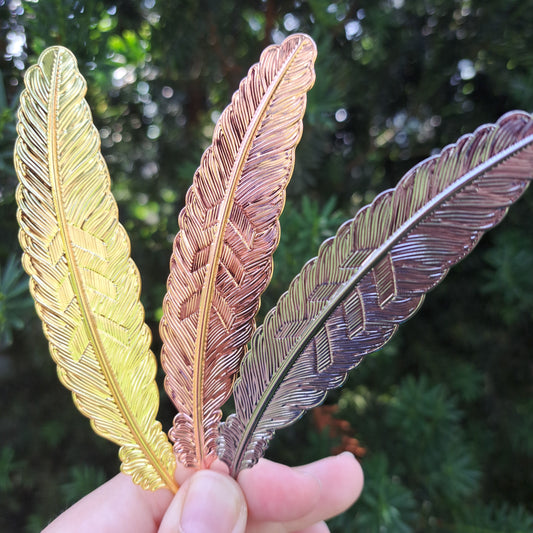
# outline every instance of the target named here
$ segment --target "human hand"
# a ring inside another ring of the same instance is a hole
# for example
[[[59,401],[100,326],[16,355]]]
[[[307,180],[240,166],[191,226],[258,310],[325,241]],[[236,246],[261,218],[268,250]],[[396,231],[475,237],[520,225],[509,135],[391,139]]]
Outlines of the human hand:
[[[57,518],[41,533],[133,533],[325,533],[329,530],[323,521],[347,509],[358,497],[362,489],[363,477],[361,467],[351,454],[345,453],[302,466],[293,468],[262,459],[254,468],[241,472],[237,482],[227,475],[226,467],[217,460],[210,469],[193,472],[179,468],[176,477],[182,485],[175,496],[165,489],[154,492],[145,491],[134,484],[128,476],[121,473],[88,495]]]

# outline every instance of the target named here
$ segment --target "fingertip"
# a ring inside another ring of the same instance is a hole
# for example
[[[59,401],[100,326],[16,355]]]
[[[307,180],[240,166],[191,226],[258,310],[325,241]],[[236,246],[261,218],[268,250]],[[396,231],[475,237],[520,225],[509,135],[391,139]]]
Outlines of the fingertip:
[[[350,451],[345,451],[335,457],[340,464],[340,469],[346,473],[351,480],[353,487],[353,493],[354,501],[360,497],[364,484],[364,472],[360,463],[354,455]]]
[[[265,521],[286,522],[296,520],[310,512],[316,504],[320,496],[321,488],[320,482],[310,473],[266,460],[262,458],[258,464],[251,469],[244,470],[239,474],[238,481],[245,495],[248,505],[249,514],[252,519],[258,521]]]
[[[363,488],[364,478],[363,471],[360,464],[351,452],[344,452],[339,455],[325,458],[310,464],[297,468],[315,476],[320,482],[323,489],[320,495],[321,506],[323,510],[325,519],[336,515],[348,509],[359,497]]]
[[[159,533],[205,533],[216,531],[223,533],[243,533],[246,527],[247,513],[246,500],[238,484],[230,477],[215,470],[199,470],[187,479],[170,504],[160,526]]]

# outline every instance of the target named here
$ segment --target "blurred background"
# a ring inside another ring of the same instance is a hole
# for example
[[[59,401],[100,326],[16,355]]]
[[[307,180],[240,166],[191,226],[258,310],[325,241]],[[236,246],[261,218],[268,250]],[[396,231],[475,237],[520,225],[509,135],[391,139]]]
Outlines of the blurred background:
[[[0,0],[0,532],[37,532],[59,512],[119,470],[116,446],[96,436],[73,405],[68,391],[60,386],[20,267],[14,195],[16,179],[12,166],[16,113],[24,73],[47,45],[62,44],[74,52],[88,84],[88,98],[110,171],[122,221],[132,240],[132,253],[144,280],[142,297],[158,354],[161,346],[157,331],[177,216],[202,153],[208,145],[217,118],[264,47],[294,32],[308,32],[318,44],[317,81],[309,96],[302,139],[284,213],[272,284],[263,299],[259,322],[320,243],[379,192],[394,185],[409,168],[467,132],[516,108],[533,111],[533,2],[529,0],[338,0],[260,0],[237,2],[229,0]],[[359,503],[329,525],[334,532],[533,532],[533,275],[533,193],[529,191],[504,221],[428,298],[421,310],[382,351],[367,357],[341,390],[331,392],[326,403],[292,427],[277,434],[268,456],[288,464],[304,463],[347,448],[358,455],[365,471],[366,485]],[[168,429],[174,411],[163,392],[159,418]]]

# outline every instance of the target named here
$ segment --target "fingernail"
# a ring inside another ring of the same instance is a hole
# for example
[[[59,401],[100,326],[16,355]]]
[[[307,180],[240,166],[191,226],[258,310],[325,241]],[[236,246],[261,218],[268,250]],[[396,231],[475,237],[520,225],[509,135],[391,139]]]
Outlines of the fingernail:
[[[213,471],[204,470],[197,473],[191,478],[183,505],[183,510],[180,521],[182,533],[211,533],[215,531],[222,533],[238,533],[244,530],[246,522],[246,507],[243,495],[235,481],[231,478]]]
[[[351,452],[346,450],[339,454],[339,456],[345,456],[350,457],[354,459],[356,459],[355,455]]]

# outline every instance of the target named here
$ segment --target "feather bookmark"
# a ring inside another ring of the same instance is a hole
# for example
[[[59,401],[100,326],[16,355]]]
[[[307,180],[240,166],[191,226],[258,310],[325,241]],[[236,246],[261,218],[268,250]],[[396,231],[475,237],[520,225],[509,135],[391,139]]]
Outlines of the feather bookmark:
[[[164,487],[177,491],[173,475],[175,463],[171,445],[155,418],[159,405],[159,393],[155,382],[156,360],[149,348],[151,337],[148,327],[144,324],[144,311],[139,300],[140,276],[130,256],[130,244],[124,229],[119,223],[117,206],[111,194],[108,170],[99,149],[100,141],[85,99],[86,83],[78,71],[74,55],[63,47],[52,47],[43,52],[37,64],[27,71],[19,112],[18,137],[15,148],[15,166],[20,182],[17,193],[20,244],[24,251],[23,266],[31,277],[30,286],[61,382],[72,391],[75,404],[83,414],[90,418],[93,429],[100,435],[120,445],[121,468],[140,486],[153,490]]]
[[[348,371],[356,366],[364,355],[376,350],[389,340],[400,324],[412,316],[422,303],[425,294],[442,280],[450,268],[470,252],[483,234],[501,221],[508,209],[524,192],[533,176],[533,118],[519,111],[504,116],[494,125],[486,125],[413,168],[393,190],[386,191],[339,229],[337,235],[322,244],[317,258],[309,261],[253,336],[250,350],[241,365],[240,376],[234,386],[236,414],[230,416],[220,429],[219,454],[235,477],[242,468],[252,466],[264,452],[275,430],[293,423],[307,410],[319,404],[328,390],[342,384]]]
[[[292,174],[295,148],[301,136],[306,94],[314,82],[315,44],[308,36],[297,34],[286,39],[282,44],[268,47],[262,54],[259,62],[251,68],[216,125],[211,146],[206,150],[186,198],[186,204],[179,217],[180,230],[175,239],[160,330],[163,341],[162,364],[166,373],[165,388],[178,410],[170,434],[178,459],[187,466],[207,467],[216,457],[216,441],[221,413],[220,408],[230,395],[233,378],[254,328],[254,318],[259,306],[260,296],[270,280],[272,272],[272,256],[279,239],[279,217],[285,201],[285,188]]]

